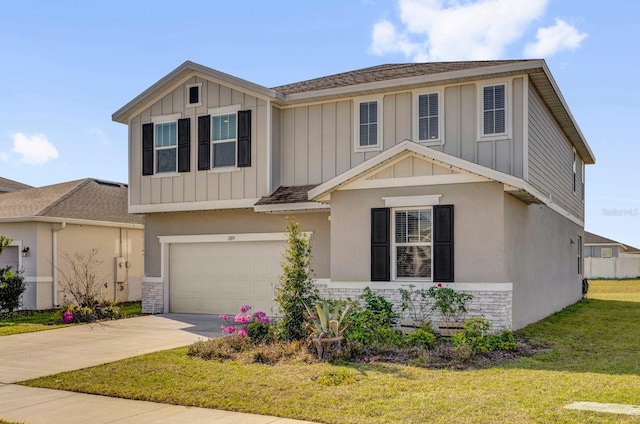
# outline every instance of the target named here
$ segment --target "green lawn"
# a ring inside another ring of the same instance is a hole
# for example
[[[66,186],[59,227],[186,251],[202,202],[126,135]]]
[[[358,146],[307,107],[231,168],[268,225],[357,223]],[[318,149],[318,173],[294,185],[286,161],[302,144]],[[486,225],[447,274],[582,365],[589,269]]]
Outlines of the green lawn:
[[[4,336],[23,333],[47,330],[68,326],[62,323],[60,310],[45,310],[43,311],[16,311],[10,316],[0,315],[0,336]],[[127,317],[141,314],[141,306],[140,302],[127,302],[120,305],[122,313]]]
[[[608,402],[640,405],[640,302],[595,299],[597,290],[608,291],[597,282],[592,284],[594,296],[520,332],[535,342],[547,344],[551,350],[532,358],[525,358],[488,369],[459,371],[427,369],[383,363],[347,365],[312,364],[278,365],[245,365],[233,362],[215,363],[186,357],[186,348],[160,352],[106,365],[30,381],[27,385],[54,388],[176,404],[198,406],[288,417],[328,423],[472,423],[502,422],[517,423],[574,423],[639,422],[638,417],[566,410],[562,407],[574,401]],[[338,372],[355,375],[356,381],[348,385],[328,386],[318,384],[317,377]],[[640,281],[626,283],[635,288],[630,297],[640,293]]]

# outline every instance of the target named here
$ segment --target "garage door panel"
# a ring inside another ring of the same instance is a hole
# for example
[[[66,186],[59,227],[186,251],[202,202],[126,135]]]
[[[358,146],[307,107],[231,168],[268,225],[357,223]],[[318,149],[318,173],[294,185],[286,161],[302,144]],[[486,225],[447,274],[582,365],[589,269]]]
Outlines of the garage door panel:
[[[251,305],[254,311],[262,310],[267,313],[272,313],[274,291],[273,287],[281,273],[281,263],[286,242],[282,241],[261,241],[259,242],[223,242],[175,244],[170,247],[170,308],[171,312],[200,313],[217,313],[236,314],[243,305]]]

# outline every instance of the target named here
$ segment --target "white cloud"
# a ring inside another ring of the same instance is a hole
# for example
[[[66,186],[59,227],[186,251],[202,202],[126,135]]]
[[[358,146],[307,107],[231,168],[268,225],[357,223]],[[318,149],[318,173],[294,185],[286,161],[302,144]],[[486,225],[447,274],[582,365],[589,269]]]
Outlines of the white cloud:
[[[13,134],[13,152],[22,155],[20,162],[26,164],[43,164],[58,157],[58,152],[51,142],[50,143],[44,134],[38,134],[29,136],[22,133]]]
[[[538,19],[542,17],[549,0],[478,0],[474,1],[462,0],[398,0],[400,24],[396,26],[388,20],[382,20],[373,26],[371,51],[378,55],[393,53],[400,53],[416,61],[475,60],[485,60],[503,58],[507,47],[522,38],[526,30]],[[558,35],[565,43],[570,42],[576,45],[575,41],[569,40]],[[546,40],[552,37],[545,33],[542,39]]]
[[[528,44],[525,48],[524,54],[529,57],[543,58],[551,56],[563,50],[574,50],[580,47],[582,41],[587,37],[587,33],[581,33],[573,26],[560,19],[556,19],[556,24],[550,27],[538,28],[536,36],[536,42]]]

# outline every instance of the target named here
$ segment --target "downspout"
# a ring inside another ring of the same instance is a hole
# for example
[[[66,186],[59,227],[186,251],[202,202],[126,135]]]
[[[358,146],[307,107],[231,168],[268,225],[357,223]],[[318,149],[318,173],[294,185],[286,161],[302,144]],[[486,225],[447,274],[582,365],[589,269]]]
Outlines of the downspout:
[[[66,223],[62,222],[59,226],[52,229],[52,292],[52,300],[53,308],[58,308],[57,293],[57,271],[58,267],[57,258],[57,232],[62,230],[66,227]]]

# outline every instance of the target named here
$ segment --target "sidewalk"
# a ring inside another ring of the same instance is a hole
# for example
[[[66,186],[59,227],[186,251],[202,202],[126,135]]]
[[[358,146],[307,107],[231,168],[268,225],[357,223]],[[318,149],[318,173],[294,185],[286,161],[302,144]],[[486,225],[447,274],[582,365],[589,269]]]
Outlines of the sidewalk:
[[[10,384],[0,384],[0,418],[7,420],[32,424],[104,424],[108,423],[127,424],[152,424],[156,423],[179,424],[287,424],[313,424],[309,422],[282,418],[193,407],[188,407],[115,398],[48,389],[26,387]]]

